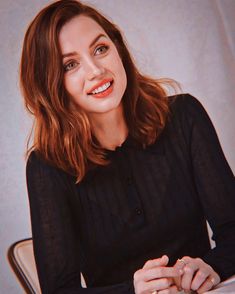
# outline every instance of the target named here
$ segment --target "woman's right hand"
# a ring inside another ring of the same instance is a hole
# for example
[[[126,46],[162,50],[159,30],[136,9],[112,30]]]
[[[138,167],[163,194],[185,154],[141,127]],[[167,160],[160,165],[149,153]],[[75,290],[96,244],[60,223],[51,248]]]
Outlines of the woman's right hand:
[[[137,270],[134,274],[134,288],[136,294],[149,294],[153,293],[164,294],[172,294],[179,293],[176,284],[175,286],[174,278],[180,277],[183,272],[183,270],[172,267],[167,267],[168,261],[169,263],[169,258],[165,255],[160,258],[149,260],[145,263],[142,269]]]

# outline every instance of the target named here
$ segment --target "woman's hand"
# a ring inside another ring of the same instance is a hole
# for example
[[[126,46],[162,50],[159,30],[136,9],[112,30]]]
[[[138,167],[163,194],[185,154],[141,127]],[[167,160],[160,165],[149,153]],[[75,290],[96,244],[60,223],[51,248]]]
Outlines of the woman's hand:
[[[136,294],[149,294],[153,293],[164,294],[173,294],[178,293],[177,287],[174,283],[174,277],[178,277],[184,272],[180,268],[174,267],[167,267],[169,258],[165,255],[160,258],[151,260],[148,260],[145,264],[142,269],[140,269],[134,273],[134,286]]]
[[[203,293],[211,289],[220,282],[220,278],[218,274],[214,271],[212,267],[199,258],[192,258],[188,256],[184,256],[182,259],[178,259],[174,267],[178,268],[179,269],[183,269],[184,272],[181,278],[177,278],[177,285],[181,284],[180,285],[183,290],[187,291],[191,290],[195,291],[199,294]]]

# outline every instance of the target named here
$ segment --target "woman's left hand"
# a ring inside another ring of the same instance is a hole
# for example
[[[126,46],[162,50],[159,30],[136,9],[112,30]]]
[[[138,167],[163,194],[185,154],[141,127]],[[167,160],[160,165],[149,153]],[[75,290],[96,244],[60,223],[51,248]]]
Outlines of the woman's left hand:
[[[186,291],[192,290],[195,291],[200,294],[210,290],[220,282],[220,278],[218,274],[214,271],[212,267],[199,258],[192,258],[188,256],[185,256],[180,259],[179,258],[174,266],[176,267],[184,270],[184,272],[181,277],[177,282],[178,286],[181,286],[182,289]]]

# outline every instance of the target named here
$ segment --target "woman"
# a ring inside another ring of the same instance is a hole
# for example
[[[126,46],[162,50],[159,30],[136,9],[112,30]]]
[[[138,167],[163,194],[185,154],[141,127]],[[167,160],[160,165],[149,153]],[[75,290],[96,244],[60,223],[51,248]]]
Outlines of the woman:
[[[235,200],[234,178],[221,149],[215,131],[207,114],[197,99],[187,94],[168,97],[159,81],[141,75],[135,66],[117,27],[92,8],[76,1],[62,0],[49,5],[38,14],[28,28],[24,42],[21,64],[21,86],[27,109],[35,116],[34,145],[28,150],[27,181],[31,215],[34,251],[42,293],[177,293],[182,289],[203,293],[235,273],[235,218],[234,214]],[[211,225],[217,245],[215,249],[210,249],[206,223],[206,218]],[[88,288],[81,288],[80,272],[82,272]]]

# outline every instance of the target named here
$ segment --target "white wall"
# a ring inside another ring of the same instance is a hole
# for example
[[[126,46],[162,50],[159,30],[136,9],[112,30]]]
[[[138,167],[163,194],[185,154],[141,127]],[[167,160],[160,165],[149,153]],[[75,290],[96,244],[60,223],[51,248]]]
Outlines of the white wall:
[[[185,92],[189,92],[198,98],[206,108],[217,130],[224,151],[230,165],[235,173],[235,135],[234,131],[235,121],[235,89],[234,85],[235,69],[234,59],[235,55],[235,0],[128,0],[90,0],[89,3],[93,4],[116,22],[125,33],[126,38],[138,64],[142,70],[157,77],[170,77],[179,81],[182,85]],[[1,190],[0,195],[0,258],[1,262],[0,271],[0,293],[21,293],[22,291],[10,270],[5,257],[8,246],[16,240],[31,236],[28,203],[25,182],[25,169],[24,154],[26,143],[26,138],[30,128],[30,120],[24,109],[18,86],[18,68],[23,37],[27,25],[38,10],[50,1],[44,0],[0,0],[0,38],[1,42],[0,53],[0,129],[0,166],[1,170],[0,177]]]

